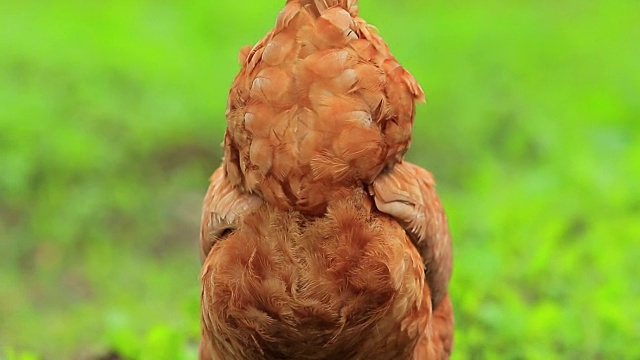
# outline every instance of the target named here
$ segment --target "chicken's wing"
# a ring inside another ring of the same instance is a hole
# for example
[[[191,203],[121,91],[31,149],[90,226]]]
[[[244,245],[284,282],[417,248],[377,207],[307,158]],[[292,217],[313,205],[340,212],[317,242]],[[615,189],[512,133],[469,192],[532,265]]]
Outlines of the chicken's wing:
[[[378,176],[370,186],[370,191],[374,197],[377,208],[397,219],[403,226],[424,260],[426,277],[431,293],[434,310],[447,293],[452,267],[452,246],[446,217],[439,198],[435,190],[435,182],[431,173],[424,169],[408,162],[397,163],[391,170],[385,172]]]
[[[223,167],[219,167],[210,178],[210,184],[203,202],[200,239],[201,251],[201,259],[203,262],[207,255],[216,241],[223,237],[229,232],[234,230],[240,221],[241,216],[249,213],[259,208],[263,202],[261,198],[253,194],[245,193],[241,192],[227,177]]]
[[[413,360],[436,359],[449,359],[453,345],[454,321],[453,309],[450,297],[447,293],[433,313],[430,324],[428,326],[427,330],[423,332],[416,346],[413,356]]]

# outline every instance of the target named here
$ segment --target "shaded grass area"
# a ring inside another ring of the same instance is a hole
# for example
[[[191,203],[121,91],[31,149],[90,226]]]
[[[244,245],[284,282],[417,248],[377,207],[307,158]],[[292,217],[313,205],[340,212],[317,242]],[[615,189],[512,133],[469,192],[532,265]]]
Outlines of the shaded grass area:
[[[240,46],[257,41],[273,24],[282,2],[162,2],[117,0],[102,4],[72,1],[0,3],[0,291],[0,358],[17,359],[95,358],[113,352],[125,357],[145,359],[195,359],[199,325],[197,239],[200,203],[209,174],[219,163],[227,90],[238,68],[236,55]],[[640,349],[640,251],[640,103],[639,5],[632,1],[566,1],[484,2],[482,6],[469,1],[442,2],[361,0],[362,16],[377,26],[397,57],[421,81],[429,103],[418,108],[414,143],[407,158],[433,171],[450,220],[455,246],[455,272],[451,287],[457,318],[455,358],[640,358]]]

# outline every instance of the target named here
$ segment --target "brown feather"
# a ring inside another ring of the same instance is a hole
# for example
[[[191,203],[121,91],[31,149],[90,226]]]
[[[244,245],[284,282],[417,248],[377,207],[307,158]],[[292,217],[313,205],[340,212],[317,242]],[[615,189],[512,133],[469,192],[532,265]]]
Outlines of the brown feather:
[[[277,210],[266,204],[243,222],[233,234],[216,243],[206,259],[202,272],[203,294],[203,347],[220,359],[409,359],[422,332],[420,328],[430,320],[430,311],[420,311],[431,307],[422,276],[423,266],[419,255],[411,245],[403,229],[394,221],[373,211],[363,191],[351,191],[352,195],[331,204],[325,216],[308,222],[301,213]]]
[[[358,17],[355,1],[336,0],[292,1],[287,2],[276,23],[276,27],[251,49],[240,72],[231,88],[227,113],[231,136],[227,137],[226,146],[238,149],[238,166],[244,174],[242,189],[260,194],[271,193],[264,184],[276,182],[286,182],[289,177],[297,177],[299,188],[318,188],[313,182],[330,179],[333,171],[335,186],[341,186],[347,183],[370,182],[381,170],[399,161],[409,145],[415,108],[414,101],[424,95],[414,78],[397,63],[382,40],[365,21]],[[304,192],[285,191],[286,200],[274,204],[284,210],[290,204],[310,204]],[[299,169],[309,169],[323,176],[304,177],[299,173]],[[374,120],[374,124],[364,120],[354,126],[354,117],[346,113],[359,114],[355,117]],[[268,156],[257,152],[280,153],[286,148],[286,156]],[[283,130],[274,137],[270,130],[280,126]],[[280,150],[267,149],[264,145],[255,146],[251,143],[267,144]],[[338,136],[347,132],[353,136]],[[313,209],[298,208],[304,212]],[[312,124],[304,119],[314,119]]]
[[[205,197],[203,205],[201,233],[200,235],[201,251],[201,258],[203,262],[214,243],[218,240],[228,231],[234,230],[245,216],[256,210],[262,205],[263,201],[257,196],[240,192],[228,179],[223,168],[219,167],[210,178],[210,185]]]
[[[431,290],[434,306],[437,306],[447,293],[452,267],[452,246],[445,213],[435,190],[435,183],[431,173],[417,166],[407,162],[403,162],[376,178],[370,188],[375,200],[375,204],[379,210],[396,218],[406,229],[412,241],[417,248],[425,263],[427,281]]]
[[[288,0],[273,29],[252,47],[243,47],[238,57],[242,66],[229,91],[223,165],[213,173],[203,207],[201,234],[201,254],[203,258],[201,304],[202,336],[199,359],[436,359],[449,357],[453,339],[453,312],[447,288],[451,272],[451,245],[445,216],[430,173],[402,160],[411,140],[416,101],[424,100],[424,93],[415,79],[398,63],[375,28],[358,16],[357,0]]]

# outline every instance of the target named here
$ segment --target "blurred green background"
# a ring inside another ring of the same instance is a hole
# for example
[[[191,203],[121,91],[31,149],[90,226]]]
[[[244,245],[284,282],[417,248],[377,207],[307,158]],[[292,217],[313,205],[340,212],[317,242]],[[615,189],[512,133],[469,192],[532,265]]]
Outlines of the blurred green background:
[[[196,247],[201,201],[208,177],[220,160],[227,90],[238,69],[237,54],[242,45],[254,43],[270,29],[285,0],[199,1],[0,1],[0,355],[0,359],[93,359],[97,358],[194,359],[199,331],[199,261]],[[361,0],[361,15],[378,28],[399,60],[420,80],[430,103],[418,108],[414,142],[408,158],[434,172],[449,217],[455,245],[455,271],[451,286],[457,321],[454,359],[640,359],[640,340],[640,1],[476,1]]]

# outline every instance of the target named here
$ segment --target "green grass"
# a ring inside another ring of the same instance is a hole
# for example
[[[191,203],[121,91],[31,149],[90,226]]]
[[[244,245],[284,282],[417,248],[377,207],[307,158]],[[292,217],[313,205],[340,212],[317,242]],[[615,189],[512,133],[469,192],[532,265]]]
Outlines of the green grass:
[[[199,302],[197,240],[200,204],[209,174],[219,162],[227,90],[238,69],[237,52],[242,45],[256,42],[272,25],[284,1],[111,1],[103,4],[76,0],[11,2],[0,0],[0,283],[0,359],[86,359],[112,351],[138,359],[194,359],[199,331]],[[455,358],[548,359],[640,359],[640,152],[640,45],[639,4],[634,1],[489,1],[479,5],[473,1],[361,0],[361,16],[377,26],[399,60],[420,80],[430,103],[419,107],[410,159],[434,172],[449,216],[455,244],[455,271],[451,286],[457,320]]]

